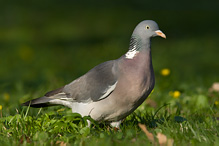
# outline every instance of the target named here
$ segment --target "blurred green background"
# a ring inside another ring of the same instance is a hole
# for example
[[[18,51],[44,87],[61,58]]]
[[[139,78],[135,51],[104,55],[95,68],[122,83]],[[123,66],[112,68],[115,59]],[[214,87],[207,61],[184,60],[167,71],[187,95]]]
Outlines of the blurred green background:
[[[145,1],[141,0],[131,1],[79,1],[43,0],[33,1],[22,0],[18,1],[1,1],[0,6],[0,104],[7,108],[17,106],[25,100],[43,95],[47,91],[60,87],[85,73],[94,66],[102,62],[109,60],[116,59],[122,55],[127,51],[131,34],[136,25],[142,20],[151,19],[156,21],[161,29],[166,35],[168,39],[157,38],[153,38],[152,43],[152,48],[153,62],[156,78],[156,85],[155,90],[162,91],[178,90],[182,92],[191,91],[195,91],[200,87],[207,89],[215,82],[219,82],[219,28],[219,13],[217,9],[217,3],[213,2],[200,1],[196,2],[184,1],[181,3],[173,1]],[[161,69],[168,68],[171,72],[170,77],[163,79],[160,74]]]

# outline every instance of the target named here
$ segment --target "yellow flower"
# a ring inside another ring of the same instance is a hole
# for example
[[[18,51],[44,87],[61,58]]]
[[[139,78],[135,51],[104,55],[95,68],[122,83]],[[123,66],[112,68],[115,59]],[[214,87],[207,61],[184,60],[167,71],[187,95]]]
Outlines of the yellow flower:
[[[9,101],[10,97],[11,96],[7,93],[4,93],[3,96],[5,101]]]
[[[180,97],[181,94],[180,91],[176,91],[178,90],[174,91],[172,93],[172,91],[169,93],[172,97],[176,99]]]
[[[2,110],[2,105],[0,105],[0,110]]]
[[[215,105],[219,105],[219,101],[215,101],[214,105],[215,103]]]
[[[167,68],[163,68],[165,69],[162,69],[160,73],[161,73],[162,76],[168,76],[170,74],[170,70]]]

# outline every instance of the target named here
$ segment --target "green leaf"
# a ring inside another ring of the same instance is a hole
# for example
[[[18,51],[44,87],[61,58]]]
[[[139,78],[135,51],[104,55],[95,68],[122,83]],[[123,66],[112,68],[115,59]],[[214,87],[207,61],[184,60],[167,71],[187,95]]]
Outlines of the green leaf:
[[[79,132],[81,135],[86,136],[90,133],[90,128],[88,127],[83,127]]]

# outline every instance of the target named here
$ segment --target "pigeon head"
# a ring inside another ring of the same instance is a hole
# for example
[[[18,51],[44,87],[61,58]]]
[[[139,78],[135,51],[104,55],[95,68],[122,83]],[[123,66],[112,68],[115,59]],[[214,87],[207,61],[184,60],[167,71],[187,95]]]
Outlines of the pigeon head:
[[[141,22],[140,22],[136,27],[133,32],[132,36],[131,37],[129,48],[129,52],[128,53],[131,51],[138,51],[146,49],[150,49],[150,38],[152,37],[159,36],[165,38],[166,38],[165,34],[160,30],[156,22],[152,20],[145,20]],[[130,58],[132,58],[131,56]],[[129,54],[128,55],[129,57]]]
[[[133,33],[133,37],[134,36],[138,38],[139,37],[144,40],[145,39],[150,39],[152,37],[159,36],[165,38],[166,38],[165,34],[160,30],[159,29],[159,28],[156,22],[152,20],[145,20],[141,22],[136,26],[136,27]]]

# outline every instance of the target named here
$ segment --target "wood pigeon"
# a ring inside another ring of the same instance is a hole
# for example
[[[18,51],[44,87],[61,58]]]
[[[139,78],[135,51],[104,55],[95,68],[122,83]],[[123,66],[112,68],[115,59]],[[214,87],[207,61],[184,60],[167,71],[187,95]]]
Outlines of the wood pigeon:
[[[78,113],[84,116],[89,116],[97,121],[104,121],[110,123],[114,127],[118,128],[122,120],[142,104],[151,92],[154,87],[155,81],[154,73],[152,64],[151,49],[150,41],[152,37],[159,36],[166,38],[165,34],[160,30],[156,22],[151,20],[144,20],[137,25],[132,34],[128,51],[118,59],[109,61],[99,64],[82,76],[76,79],[70,83],[60,88],[47,93],[42,97],[25,102],[21,105],[35,107],[44,107],[52,105],[63,105],[71,108],[73,113]]]

